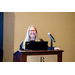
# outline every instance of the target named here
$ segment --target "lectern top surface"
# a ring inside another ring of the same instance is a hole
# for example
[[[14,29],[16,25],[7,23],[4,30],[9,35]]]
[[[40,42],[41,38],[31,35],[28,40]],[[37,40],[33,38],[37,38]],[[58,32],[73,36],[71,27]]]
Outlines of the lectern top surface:
[[[27,50],[29,51],[25,50],[27,51],[23,50],[17,50],[20,52],[63,52],[63,50]]]

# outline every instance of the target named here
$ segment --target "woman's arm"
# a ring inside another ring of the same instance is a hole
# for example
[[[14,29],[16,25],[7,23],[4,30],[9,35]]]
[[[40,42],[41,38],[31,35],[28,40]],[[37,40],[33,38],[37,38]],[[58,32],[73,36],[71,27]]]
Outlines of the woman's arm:
[[[60,48],[56,47],[52,47],[52,50],[60,50]],[[51,50],[51,46],[50,48],[49,45],[47,50]]]
[[[21,42],[19,50],[25,50],[22,48],[23,42],[22,40],[22,44]]]

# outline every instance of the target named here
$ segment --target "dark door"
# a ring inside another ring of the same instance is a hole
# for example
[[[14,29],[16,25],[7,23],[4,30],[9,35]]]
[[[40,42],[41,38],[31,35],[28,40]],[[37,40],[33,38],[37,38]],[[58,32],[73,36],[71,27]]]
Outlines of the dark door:
[[[0,12],[0,62],[4,61],[3,60],[3,12]]]

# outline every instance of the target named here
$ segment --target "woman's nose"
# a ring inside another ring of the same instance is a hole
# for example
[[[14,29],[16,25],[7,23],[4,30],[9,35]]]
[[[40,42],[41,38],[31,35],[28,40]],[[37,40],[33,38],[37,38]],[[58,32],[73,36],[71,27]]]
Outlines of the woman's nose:
[[[33,30],[32,33],[34,33]]]

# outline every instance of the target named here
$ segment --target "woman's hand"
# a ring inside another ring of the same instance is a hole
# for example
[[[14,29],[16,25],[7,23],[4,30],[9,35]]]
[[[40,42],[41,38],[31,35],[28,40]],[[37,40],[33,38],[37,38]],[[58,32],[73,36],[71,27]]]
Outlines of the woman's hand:
[[[59,47],[55,47],[54,50],[60,50],[60,48]]]

